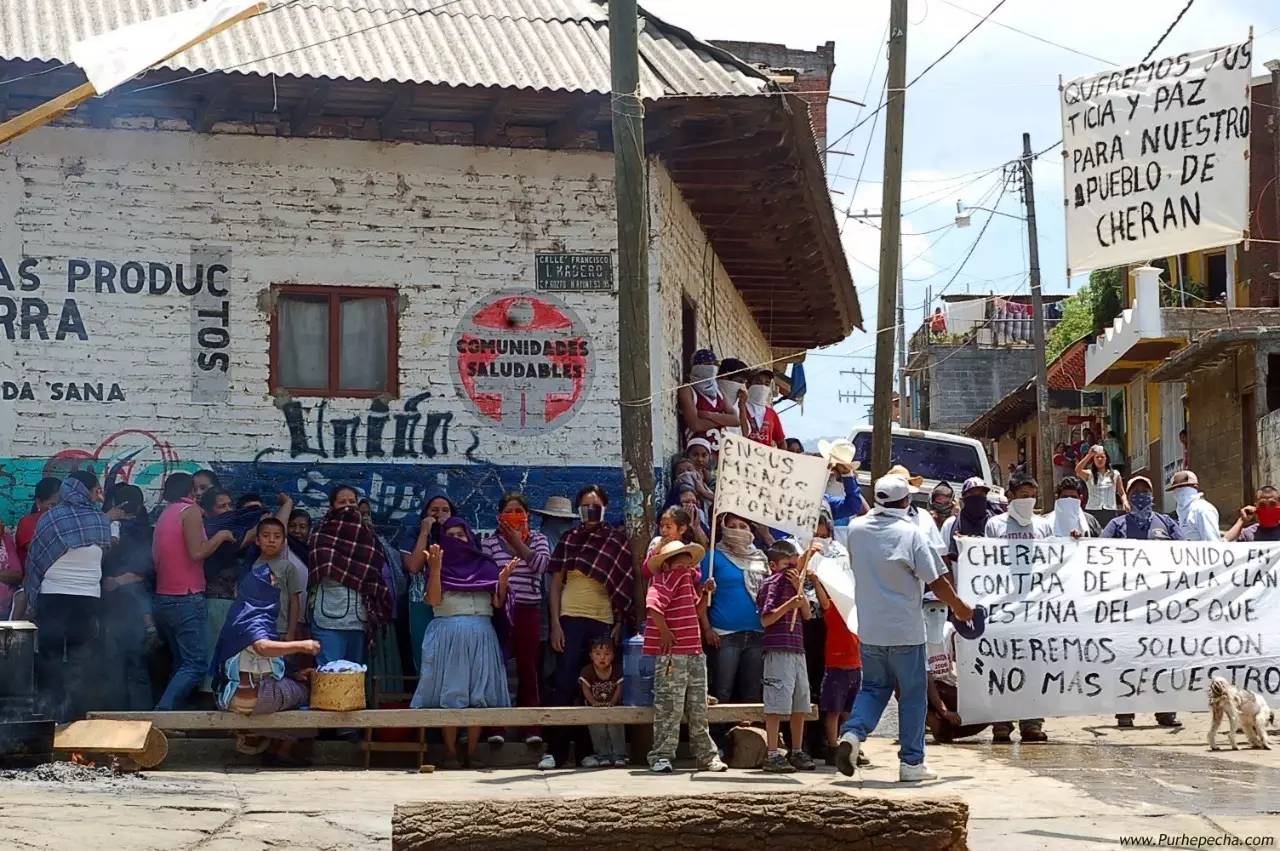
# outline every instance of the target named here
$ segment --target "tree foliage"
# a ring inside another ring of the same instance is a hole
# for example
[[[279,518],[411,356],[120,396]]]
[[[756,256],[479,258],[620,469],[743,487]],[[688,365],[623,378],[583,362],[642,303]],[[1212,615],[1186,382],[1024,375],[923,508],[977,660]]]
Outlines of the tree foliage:
[[[1056,358],[1071,344],[1085,336],[1097,334],[1113,322],[1123,308],[1123,267],[1092,271],[1088,283],[1063,303],[1063,318],[1050,332],[1046,341],[1046,358],[1051,362]]]

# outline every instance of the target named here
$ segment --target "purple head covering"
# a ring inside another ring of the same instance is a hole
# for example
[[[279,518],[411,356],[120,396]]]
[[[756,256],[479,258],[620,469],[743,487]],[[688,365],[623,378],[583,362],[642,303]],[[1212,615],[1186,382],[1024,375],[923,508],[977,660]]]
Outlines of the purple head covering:
[[[491,591],[497,586],[499,571],[497,564],[481,550],[478,539],[466,522],[459,517],[453,516],[442,522],[441,546],[443,550],[443,560],[441,586],[443,590],[464,592]],[[454,527],[462,528],[468,537],[465,542],[447,534]]]

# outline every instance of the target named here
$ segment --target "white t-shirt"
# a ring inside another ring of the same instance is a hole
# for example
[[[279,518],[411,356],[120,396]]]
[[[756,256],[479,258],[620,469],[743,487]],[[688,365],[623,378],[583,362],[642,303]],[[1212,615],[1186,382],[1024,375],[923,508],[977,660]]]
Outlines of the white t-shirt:
[[[1006,513],[988,519],[984,532],[985,537],[1012,540],[1029,540],[1050,538],[1054,537],[1053,521],[1048,517],[1037,515],[1032,517],[1032,523],[1028,525],[1019,524],[1012,516]]]
[[[70,549],[51,566],[46,573],[40,588],[41,594],[56,594],[100,598],[102,574],[101,567],[103,551],[99,545],[92,545]]]
[[[1180,510],[1178,519],[1179,525],[1185,539],[1189,541],[1222,541],[1219,525],[1219,511],[1200,493],[1184,512]]]
[[[956,661],[956,632],[954,627],[949,621],[944,625],[943,640],[941,644],[926,644],[926,673],[936,681],[941,681],[953,687],[957,686]]]
[[[857,590],[855,600],[858,619],[858,635],[864,645],[918,645],[927,643],[922,603],[923,587],[947,573],[936,550],[927,540],[919,524],[907,516],[905,510],[877,508],[849,523],[848,548]]]
[[[1096,470],[1087,470],[1086,482],[1088,489],[1088,498],[1086,506],[1086,510],[1117,510],[1117,481],[1120,475],[1114,470],[1104,471],[1104,475],[1098,476]]]

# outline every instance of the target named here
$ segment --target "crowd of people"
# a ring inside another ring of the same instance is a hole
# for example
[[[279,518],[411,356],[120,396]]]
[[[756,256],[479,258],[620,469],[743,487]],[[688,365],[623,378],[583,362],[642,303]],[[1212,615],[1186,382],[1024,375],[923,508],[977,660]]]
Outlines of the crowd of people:
[[[1178,503],[1177,519],[1154,510],[1155,485],[1143,475],[1122,481],[1103,445],[1089,446],[1071,475],[1056,481],[1054,511],[1037,515],[1038,482],[1016,474],[1002,490],[977,477],[918,495],[923,479],[898,465],[873,484],[874,508],[861,495],[851,443],[819,442],[830,471],[824,509],[812,541],[801,547],[785,533],[715,508],[715,455],[724,429],[781,449],[805,451],[785,436],[771,407],[772,373],[758,371],[739,384],[744,365],[698,351],[681,398],[686,448],[673,463],[656,535],[637,570],[626,534],[607,520],[609,494],[597,484],[534,508],[521,492],[506,493],[493,505],[492,534],[478,534],[443,493],[427,499],[388,536],[373,524],[371,505],[354,486],[335,486],[324,517],[314,518],[281,493],[269,504],[258,493],[230,494],[212,471],[168,475],[160,504],[149,508],[135,485],[116,484],[107,493],[86,469],[38,483],[32,508],[0,551],[0,609],[39,625],[38,679],[46,713],[65,721],[94,710],[177,710],[207,700],[227,711],[261,715],[307,704],[309,680],[319,666],[366,665],[372,682],[414,680],[412,708],[615,705],[623,699],[621,655],[625,641],[637,634],[654,663],[655,730],[647,761],[654,772],[671,772],[685,717],[692,751],[701,769],[724,771],[735,737],[707,723],[707,702],[763,704],[766,736],[760,767],[769,772],[811,771],[815,754],[851,774],[891,695],[898,699],[901,780],[932,778],[924,757],[925,730],[944,743],[982,731],[957,715],[954,643],[975,617],[948,581],[961,538],[1032,539],[1079,537],[1263,541],[1280,539],[1280,491],[1266,486],[1224,534],[1192,471],[1178,472],[1168,484]],[[528,746],[545,746],[539,768],[623,765],[628,745],[620,727],[600,726],[519,730]],[[856,578],[856,634],[814,569],[824,559],[840,564]],[[472,762],[481,743],[499,744],[503,736],[475,728],[443,730],[446,768]],[[1019,719],[993,725],[994,742],[1047,740],[1043,719]],[[290,764],[300,759],[292,741],[243,741],[270,760]],[[928,606],[946,606],[954,622],[937,642],[925,631]],[[822,720],[805,724],[815,696]],[[1176,714],[1161,713],[1159,724],[1177,726]]]

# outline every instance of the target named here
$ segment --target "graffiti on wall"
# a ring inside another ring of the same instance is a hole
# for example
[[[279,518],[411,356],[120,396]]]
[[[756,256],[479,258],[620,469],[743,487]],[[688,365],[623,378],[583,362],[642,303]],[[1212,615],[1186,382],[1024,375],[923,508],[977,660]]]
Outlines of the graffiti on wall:
[[[326,417],[328,400],[323,400],[310,408],[293,399],[280,406],[289,438],[289,458],[312,457],[322,459],[433,459],[456,452],[457,444],[451,441],[450,428],[453,418],[452,412],[423,410],[421,405],[433,395],[424,391],[405,400],[400,411],[395,411],[383,400],[373,399],[367,412],[356,416]],[[462,452],[467,461],[478,461],[474,454],[480,445],[478,433],[471,429]],[[285,450],[267,448],[258,453],[256,460],[264,460]]]

